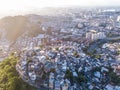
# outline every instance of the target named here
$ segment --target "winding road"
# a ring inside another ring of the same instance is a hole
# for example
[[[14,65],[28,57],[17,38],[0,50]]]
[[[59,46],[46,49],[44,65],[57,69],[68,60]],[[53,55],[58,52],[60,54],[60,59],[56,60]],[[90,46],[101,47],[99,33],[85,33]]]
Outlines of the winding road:
[[[91,43],[88,48],[87,51],[87,53],[94,53],[95,49],[96,51],[98,47],[99,48],[105,43],[115,42],[119,42],[120,40],[120,36],[116,36],[118,37],[111,37],[103,39],[101,39]]]

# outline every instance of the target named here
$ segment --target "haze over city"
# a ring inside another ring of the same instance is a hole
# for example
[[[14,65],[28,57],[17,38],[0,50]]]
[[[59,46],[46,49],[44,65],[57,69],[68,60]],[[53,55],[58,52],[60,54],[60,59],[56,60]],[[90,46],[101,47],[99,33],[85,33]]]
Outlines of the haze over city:
[[[120,4],[120,0],[11,0],[13,1],[9,0],[0,0],[0,13],[3,18],[4,14],[5,16],[8,15],[12,15],[21,14],[28,13],[33,10],[37,8],[38,9],[44,8],[47,7],[64,7],[77,6],[81,7],[82,5],[82,7],[91,6],[91,7],[106,6],[106,7],[109,6],[119,6]]]
[[[120,0],[0,0],[0,90],[120,90]]]

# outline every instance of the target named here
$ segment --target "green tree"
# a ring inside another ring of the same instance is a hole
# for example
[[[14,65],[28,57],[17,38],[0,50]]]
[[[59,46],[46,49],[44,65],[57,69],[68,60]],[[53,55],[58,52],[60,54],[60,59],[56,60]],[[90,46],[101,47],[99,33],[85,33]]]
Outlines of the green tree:
[[[33,87],[24,82],[19,76],[18,72],[17,72],[15,67],[17,62],[19,58],[15,57],[12,53],[11,56],[10,56],[4,60],[0,63],[0,90],[35,90],[37,89]]]

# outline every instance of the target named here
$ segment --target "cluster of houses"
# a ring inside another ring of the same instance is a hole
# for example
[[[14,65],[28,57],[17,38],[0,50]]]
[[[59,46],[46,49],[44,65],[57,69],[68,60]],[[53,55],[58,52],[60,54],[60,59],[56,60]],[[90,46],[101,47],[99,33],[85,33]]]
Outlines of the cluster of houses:
[[[103,48],[97,48],[98,56],[94,58],[88,55],[84,52],[82,48],[89,46],[90,43],[99,39],[105,39],[106,37],[110,37],[116,35],[120,35],[119,33],[120,23],[119,15],[116,13],[108,11],[103,12],[102,10],[97,10],[89,11],[89,12],[84,10],[84,12],[76,13],[72,13],[71,11],[71,14],[66,16],[66,14],[58,16],[49,17],[49,15],[46,20],[47,21],[41,22],[41,26],[45,27],[44,30],[45,32],[45,28],[51,27],[51,31],[50,36],[48,33],[42,34],[36,37],[31,38],[27,37],[19,40],[16,42],[16,46],[22,49],[20,56],[20,60],[18,62],[16,66],[16,68],[20,75],[22,79],[32,85],[37,87],[38,88],[43,87],[48,88],[51,90],[120,90],[120,86],[113,84],[111,77],[109,73],[112,72],[119,76],[120,74],[120,67],[119,58],[120,60],[119,48],[120,44],[118,43],[109,44],[111,43],[106,43],[101,47]],[[48,45],[40,45],[46,36],[48,36],[50,40]],[[110,71],[112,67],[113,71]],[[23,50],[23,48],[27,48],[25,49]]]
[[[66,42],[58,43],[53,45],[49,45],[44,47],[36,47],[32,49],[29,49],[22,51],[21,56],[20,54],[21,57],[16,66],[16,68],[20,75],[22,79],[30,84],[39,88],[42,86],[50,89],[51,90],[81,90],[85,89],[94,90],[102,90],[100,89],[106,90],[110,90],[107,88],[115,87],[113,88],[118,88],[114,90],[119,90],[120,87],[111,85],[110,76],[107,74],[112,71],[110,71],[109,67],[111,67],[113,68],[115,73],[120,73],[120,67],[119,63],[113,62],[109,63],[109,60],[107,60],[104,58],[102,59],[92,58],[84,53],[81,48],[81,45],[83,44],[79,44],[75,42],[68,41]]]
[[[114,59],[114,63],[115,62],[119,64],[115,66],[117,67],[114,68],[114,71],[118,74],[116,75],[120,75],[120,43],[118,42],[114,42],[116,43],[106,43],[101,47],[104,49],[108,49],[111,55],[112,53],[113,57],[112,55],[113,58],[109,58],[109,60],[113,61],[111,60]],[[103,52],[103,54],[104,54],[104,53]],[[113,54],[114,52],[114,55]]]

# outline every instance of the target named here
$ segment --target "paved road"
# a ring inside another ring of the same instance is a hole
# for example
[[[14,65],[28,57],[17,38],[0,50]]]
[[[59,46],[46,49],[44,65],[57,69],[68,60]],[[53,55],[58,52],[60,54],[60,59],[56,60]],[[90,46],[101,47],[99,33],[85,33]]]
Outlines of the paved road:
[[[107,38],[107,40],[120,40],[120,36],[115,37]]]
[[[100,48],[103,44],[109,42],[107,43],[112,42],[116,42],[120,41],[120,36],[116,36],[118,37],[112,37],[99,40],[96,41],[92,43],[91,44],[88,48],[87,53],[94,53],[94,50],[97,50],[97,48]]]

